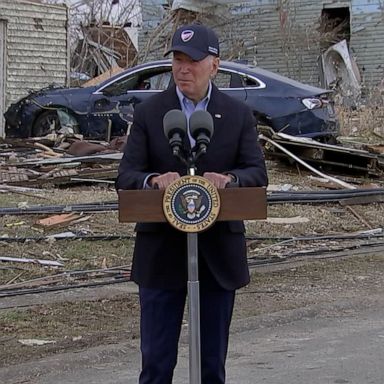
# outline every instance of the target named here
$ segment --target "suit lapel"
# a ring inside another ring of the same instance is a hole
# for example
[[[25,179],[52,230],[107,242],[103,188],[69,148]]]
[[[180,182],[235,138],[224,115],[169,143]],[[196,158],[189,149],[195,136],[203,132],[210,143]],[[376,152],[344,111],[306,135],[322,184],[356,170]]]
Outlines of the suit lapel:
[[[212,83],[212,88],[211,97],[208,105],[207,110],[211,115],[213,119],[214,125],[214,133],[211,139],[216,139],[219,134],[223,131],[223,127],[225,119],[225,114],[226,112],[224,107],[223,109],[223,104],[221,101],[221,96],[220,92],[216,86]]]
[[[170,110],[175,109],[181,110],[181,108],[179,100],[176,91],[176,87],[174,84],[171,88],[167,89],[161,93],[162,97],[161,99],[162,101],[162,107],[164,110],[164,114]]]

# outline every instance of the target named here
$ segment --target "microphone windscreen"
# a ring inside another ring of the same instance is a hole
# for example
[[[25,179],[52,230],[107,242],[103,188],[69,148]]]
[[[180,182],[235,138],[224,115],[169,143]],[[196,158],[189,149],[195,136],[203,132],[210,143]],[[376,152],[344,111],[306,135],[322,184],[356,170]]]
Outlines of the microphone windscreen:
[[[165,136],[169,139],[171,138],[173,134],[178,133],[183,137],[187,131],[187,122],[185,114],[180,110],[175,109],[168,111],[165,115],[163,119],[163,128]]]
[[[203,131],[209,138],[212,137],[214,130],[214,126],[213,119],[210,113],[204,110],[199,110],[192,113],[189,120],[189,128],[191,136],[195,139]]]

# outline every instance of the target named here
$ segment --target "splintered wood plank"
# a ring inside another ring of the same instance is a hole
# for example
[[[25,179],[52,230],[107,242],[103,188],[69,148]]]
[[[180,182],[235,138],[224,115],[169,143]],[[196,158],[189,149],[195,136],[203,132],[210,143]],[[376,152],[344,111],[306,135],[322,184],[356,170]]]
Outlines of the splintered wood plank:
[[[34,225],[39,226],[45,228],[51,228],[66,225],[77,219],[79,219],[81,216],[77,214],[72,212],[73,213],[55,215],[42,219],[38,220]]]

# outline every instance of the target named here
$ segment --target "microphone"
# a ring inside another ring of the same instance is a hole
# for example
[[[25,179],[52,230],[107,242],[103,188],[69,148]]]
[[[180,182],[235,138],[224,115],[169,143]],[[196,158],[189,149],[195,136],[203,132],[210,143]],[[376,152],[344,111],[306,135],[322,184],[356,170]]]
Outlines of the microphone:
[[[196,142],[196,146],[198,149],[198,154],[200,155],[206,153],[209,143],[214,131],[213,119],[210,113],[204,110],[199,110],[192,113],[190,117],[189,124],[189,130],[192,137]]]
[[[163,127],[164,133],[168,140],[172,150],[174,156],[179,156],[181,150],[183,145],[183,138],[185,137],[187,130],[187,123],[185,114],[181,110],[173,109],[166,113],[163,119]]]

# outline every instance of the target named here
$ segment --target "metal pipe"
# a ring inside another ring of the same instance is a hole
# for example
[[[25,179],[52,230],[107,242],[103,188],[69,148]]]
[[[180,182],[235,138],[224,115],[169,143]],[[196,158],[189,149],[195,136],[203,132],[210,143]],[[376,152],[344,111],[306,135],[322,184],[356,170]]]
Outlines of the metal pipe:
[[[187,285],[188,289],[188,312],[189,322],[188,326],[189,332],[189,372],[190,384],[201,384],[201,352],[200,329],[200,296],[198,270],[198,233],[188,233],[187,236],[188,262],[188,281]],[[190,167],[188,171],[188,175],[195,176],[195,167]]]

